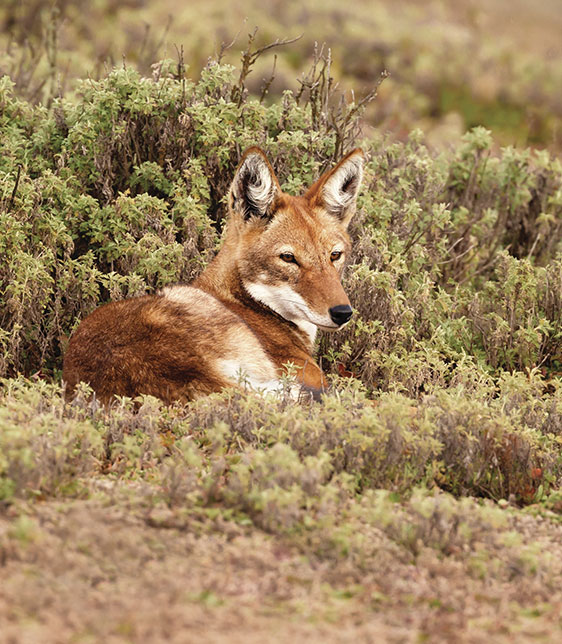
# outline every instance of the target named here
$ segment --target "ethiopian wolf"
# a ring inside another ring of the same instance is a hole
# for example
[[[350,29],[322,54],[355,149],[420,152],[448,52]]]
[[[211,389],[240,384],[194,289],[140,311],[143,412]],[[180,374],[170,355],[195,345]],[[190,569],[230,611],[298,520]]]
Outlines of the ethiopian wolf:
[[[319,394],[325,386],[323,375],[312,355],[317,329],[337,330],[353,316],[350,304],[339,279],[351,244],[346,230],[353,215],[363,170],[363,152],[357,148],[318,179],[303,196],[294,197],[282,192],[272,167],[261,149],[253,147],[245,151],[229,191],[229,213],[223,247],[201,276],[189,285],[169,286],[158,294],[129,299],[104,305],[85,318],[71,338],[64,362],[63,379],[70,397],[79,381],[88,382],[102,402],[108,403],[114,395],[133,397],[148,393],[168,403],[176,400],[185,401],[244,382],[258,390],[278,390],[290,363],[296,370],[297,381],[305,388]]]

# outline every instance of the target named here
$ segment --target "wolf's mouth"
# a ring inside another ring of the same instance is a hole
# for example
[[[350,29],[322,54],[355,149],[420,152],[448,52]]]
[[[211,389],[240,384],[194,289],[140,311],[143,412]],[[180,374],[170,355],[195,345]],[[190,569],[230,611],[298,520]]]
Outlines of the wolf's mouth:
[[[312,315],[310,310],[300,302],[294,299],[282,298],[282,301],[292,306],[294,310],[276,311],[279,313],[286,319],[296,323],[300,320],[305,321],[324,331],[333,332],[342,328],[349,322],[339,325],[332,323],[328,316],[320,316],[316,317]],[[321,317],[322,323],[317,319]],[[298,318],[294,315],[297,314]]]
[[[336,331],[342,328],[348,323],[340,325],[333,324],[329,324],[329,325],[321,323],[314,319],[310,316],[308,311],[299,305],[299,310],[306,320],[308,322],[316,326],[323,331],[327,331],[331,332]]]
[[[342,329],[348,324],[349,324],[349,321],[344,323],[340,325],[327,326],[314,322],[310,321],[323,331],[327,331],[331,332],[338,331]]]

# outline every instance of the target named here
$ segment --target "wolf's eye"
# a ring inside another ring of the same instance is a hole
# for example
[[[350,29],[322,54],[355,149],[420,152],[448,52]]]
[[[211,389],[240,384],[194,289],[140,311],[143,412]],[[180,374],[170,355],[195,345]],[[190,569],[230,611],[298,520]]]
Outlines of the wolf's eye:
[[[343,251],[333,251],[330,256],[331,261],[334,262],[340,259],[343,253],[341,252]]]
[[[281,258],[284,262],[291,263],[296,263],[295,257],[292,253],[286,252],[279,254],[280,260]]]

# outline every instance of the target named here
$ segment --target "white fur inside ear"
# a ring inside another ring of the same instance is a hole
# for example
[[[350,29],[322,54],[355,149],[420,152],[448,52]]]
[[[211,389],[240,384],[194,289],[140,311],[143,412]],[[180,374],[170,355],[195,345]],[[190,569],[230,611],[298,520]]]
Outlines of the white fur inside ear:
[[[234,199],[233,207],[247,217],[254,215],[262,217],[267,215],[276,193],[276,183],[264,158],[259,154],[254,153],[247,156],[239,169],[233,182],[232,191]]]
[[[325,206],[329,213],[343,219],[350,207],[354,206],[362,179],[363,173],[363,155],[357,154],[352,156],[341,164],[328,179],[325,183],[322,190],[323,201]]]

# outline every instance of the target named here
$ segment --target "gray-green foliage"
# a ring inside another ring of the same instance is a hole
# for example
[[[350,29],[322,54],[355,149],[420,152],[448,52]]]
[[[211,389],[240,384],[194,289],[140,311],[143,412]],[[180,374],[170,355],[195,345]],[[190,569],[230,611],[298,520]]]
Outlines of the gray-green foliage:
[[[504,371],[543,368],[550,372],[558,370],[562,346],[560,328],[562,280],[561,244],[562,200],[562,165],[546,153],[508,148],[493,157],[489,133],[479,127],[465,135],[463,145],[450,156],[434,159],[419,142],[415,132],[408,143],[374,148],[369,168],[372,177],[352,229],[356,241],[354,260],[346,284],[360,313],[342,334],[324,340],[323,350],[333,360],[341,360],[365,382],[382,388],[398,388],[414,395],[459,382],[472,385]]]
[[[334,395],[318,406],[259,405],[252,396],[220,396],[184,409],[186,427],[202,432],[199,444],[186,447],[185,458],[196,463],[195,474],[168,460],[170,502],[190,489],[204,505],[214,498],[260,522],[285,522],[271,511],[271,489],[299,488],[304,495],[298,502],[276,501],[292,516],[306,506],[306,494],[336,479],[329,492],[384,487],[401,491],[431,481],[455,493],[537,500],[560,481],[560,410],[558,368],[560,363],[562,174],[560,162],[545,153],[504,149],[494,156],[489,132],[475,128],[457,150],[436,159],[413,133],[407,143],[362,142],[369,157],[365,185],[351,232],[356,246],[344,283],[358,314],[343,332],[321,338],[319,352],[324,369],[359,378],[336,382]],[[84,316],[105,301],[152,291],[169,283],[190,280],[201,271],[218,248],[225,209],[225,195],[242,149],[255,143],[266,149],[286,190],[298,194],[350,144],[358,122],[346,106],[335,121],[318,111],[327,96],[296,97],[287,91],[281,101],[267,106],[241,92],[233,68],[210,63],[196,83],[186,79],[172,62],[163,61],[148,79],[129,68],[115,69],[102,81],[83,81],[78,99],[55,101],[50,109],[30,105],[14,95],[8,77],[0,82],[0,375],[33,374],[55,379],[69,335]],[[53,494],[72,485],[84,472],[121,471],[132,455],[145,465],[168,456],[144,424],[157,422],[151,414],[135,416],[125,406],[124,418],[116,408],[101,431],[103,450],[74,407],[60,412],[61,424],[43,436],[41,426],[27,421],[30,434],[18,436],[12,414],[7,421],[0,475],[4,497],[22,493]],[[37,444],[55,465],[43,476],[34,464]],[[176,428],[158,427],[176,437]],[[211,446],[211,462],[202,449]]]
[[[83,387],[72,404],[65,404],[59,386],[39,381],[33,384],[21,378],[4,381],[4,393],[0,395],[0,502],[21,498],[74,496],[87,493],[89,480],[102,475],[141,479],[157,485],[152,492],[168,505],[194,507],[200,511],[217,506],[250,518],[255,524],[276,532],[289,530],[337,511],[338,505],[370,490],[384,488],[407,496],[415,486],[437,486],[458,496],[473,495],[541,502],[562,477],[562,399],[560,393],[543,400],[537,395],[543,383],[539,379],[529,384],[524,376],[512,376],[502,379],[499,390],[479,391],[480,400],[470,400],[462,386],[427,397],[417,403],[400,394],[382,393],[374,402],[355,386],[340,380],[334,393],[325,397],[323,404],[303,405],[271,395],[265,406],[261,397],[252,392],[228,391],[199,400],[191,405],[166,407],[151,397],[142,398],[136,408],[131,400],[123,399],[110,410],[99,408]]]
[[[224,198],[241,150],[254,143],[266,148],[286,189],[297,193],[333,161],[342,138],[330,120],[319,118],[314,98],[299,103],[289,91],[280,102],[267,106],[238,92],[233,68],[210,63],[196,83],[179,76],[171,61],[164,61],[149,79],[128,68],[114,70],[101,82],[83,81],[79,100],[57,100],[50,110],[32,106],[14,96],[10,79],[4,77],[0,86],[0,203],[1,231],[0,374],[57,370],[67,338],[79,319],[103,301],[139,294],[197,275],[216,251],[224,210]],[[413,134],[407,144],[364,143],[370,157],[366,185],[352,232],[355,242],[354,262],[347,275],[347,287],[360,314],[345,333],[323,341],[322,353],[358,374],[367,387],[399,387],[413,394],[455,381],[463,365],[477,365],[477,379],[498,369],[557,368],[561,347],[559,334],[561,270],[559,255],[562,191],[560,162],[546,154],[508,148],[493,157],[488,132],[478,129],[466,135],[463,145],[449,157],[433,158]]]

